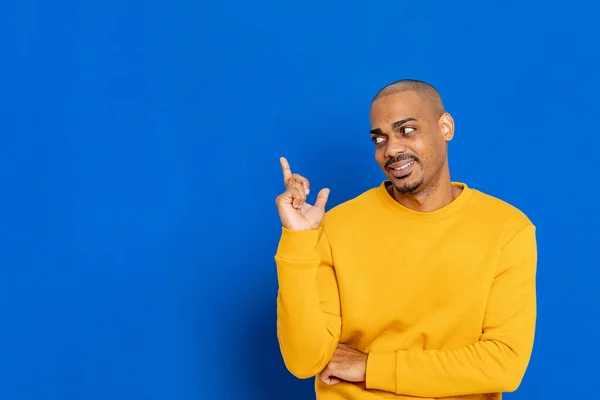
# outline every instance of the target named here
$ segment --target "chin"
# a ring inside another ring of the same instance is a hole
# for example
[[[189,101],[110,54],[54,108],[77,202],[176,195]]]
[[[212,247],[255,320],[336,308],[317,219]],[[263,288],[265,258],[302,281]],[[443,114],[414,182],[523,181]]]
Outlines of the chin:
[[[409,194],[417,192],[422,186],[424,182],[424,178],[417,179],[409,175],[401,179],[393,178],[391,180],[397,192],[404,194]]]

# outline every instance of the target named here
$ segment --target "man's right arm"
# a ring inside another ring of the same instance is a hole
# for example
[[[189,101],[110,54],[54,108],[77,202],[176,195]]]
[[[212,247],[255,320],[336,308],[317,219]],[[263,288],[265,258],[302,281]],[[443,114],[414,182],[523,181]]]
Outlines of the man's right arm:
[[[277,269],[279,289],[277,300],[277,334],[283,359],[288,370],[298,378],[307,378],[315,376],[323,370],[331,358],[338,344],[341,330],[341,318],[338,286],[333,265],[330,246],[323,228],[300,231],[289,230],[282,226],[282,233],[275,258]]]

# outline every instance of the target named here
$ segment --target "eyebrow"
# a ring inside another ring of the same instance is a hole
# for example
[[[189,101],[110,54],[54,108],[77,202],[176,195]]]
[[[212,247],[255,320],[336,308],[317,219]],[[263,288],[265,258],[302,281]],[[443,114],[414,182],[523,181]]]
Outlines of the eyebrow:
[[[398,128],[407,122],[412,121],[419,121],[415,118],[410,117],[395,122],[391,124],[393,130]],[[383,133],[380,128],[377,128],[370,131],[371,134],[379,135]]]

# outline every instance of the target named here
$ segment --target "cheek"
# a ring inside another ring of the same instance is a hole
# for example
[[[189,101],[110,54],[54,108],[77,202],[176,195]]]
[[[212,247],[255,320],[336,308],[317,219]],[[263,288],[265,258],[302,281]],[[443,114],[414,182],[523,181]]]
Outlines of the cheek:
[[[426,143],[422,140],[420,139],[416,139],[409,143],[408,146],[408,150],[421,158],[425,158],[425,157],[428,153],[428,147]]]
[[[415,153],[420,157],[422,165],[428,166],[437,165],[442,157],[443,159],[443,154],[444,148],[437,143],[433,142],[421,142],[418,147],[415,148]]]

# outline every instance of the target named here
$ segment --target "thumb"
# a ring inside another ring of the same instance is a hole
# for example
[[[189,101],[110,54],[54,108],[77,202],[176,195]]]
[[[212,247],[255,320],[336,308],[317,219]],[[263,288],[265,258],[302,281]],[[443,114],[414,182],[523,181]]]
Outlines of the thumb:
[[[342,381],[338,378],[331,376],[330,377],[321,379],[323,383],[330,386],[335,385],[341,382]]]
[[[324,188],[319,192],[316,200],[314,206],[324,209],[329,196],[330,190],[326,188]]]
[[[319,379],[324,383],[327,385],[334,385],[340,383],[340,379],[331,375],[327,368],[326,369],[322,371],[319,375]]]

